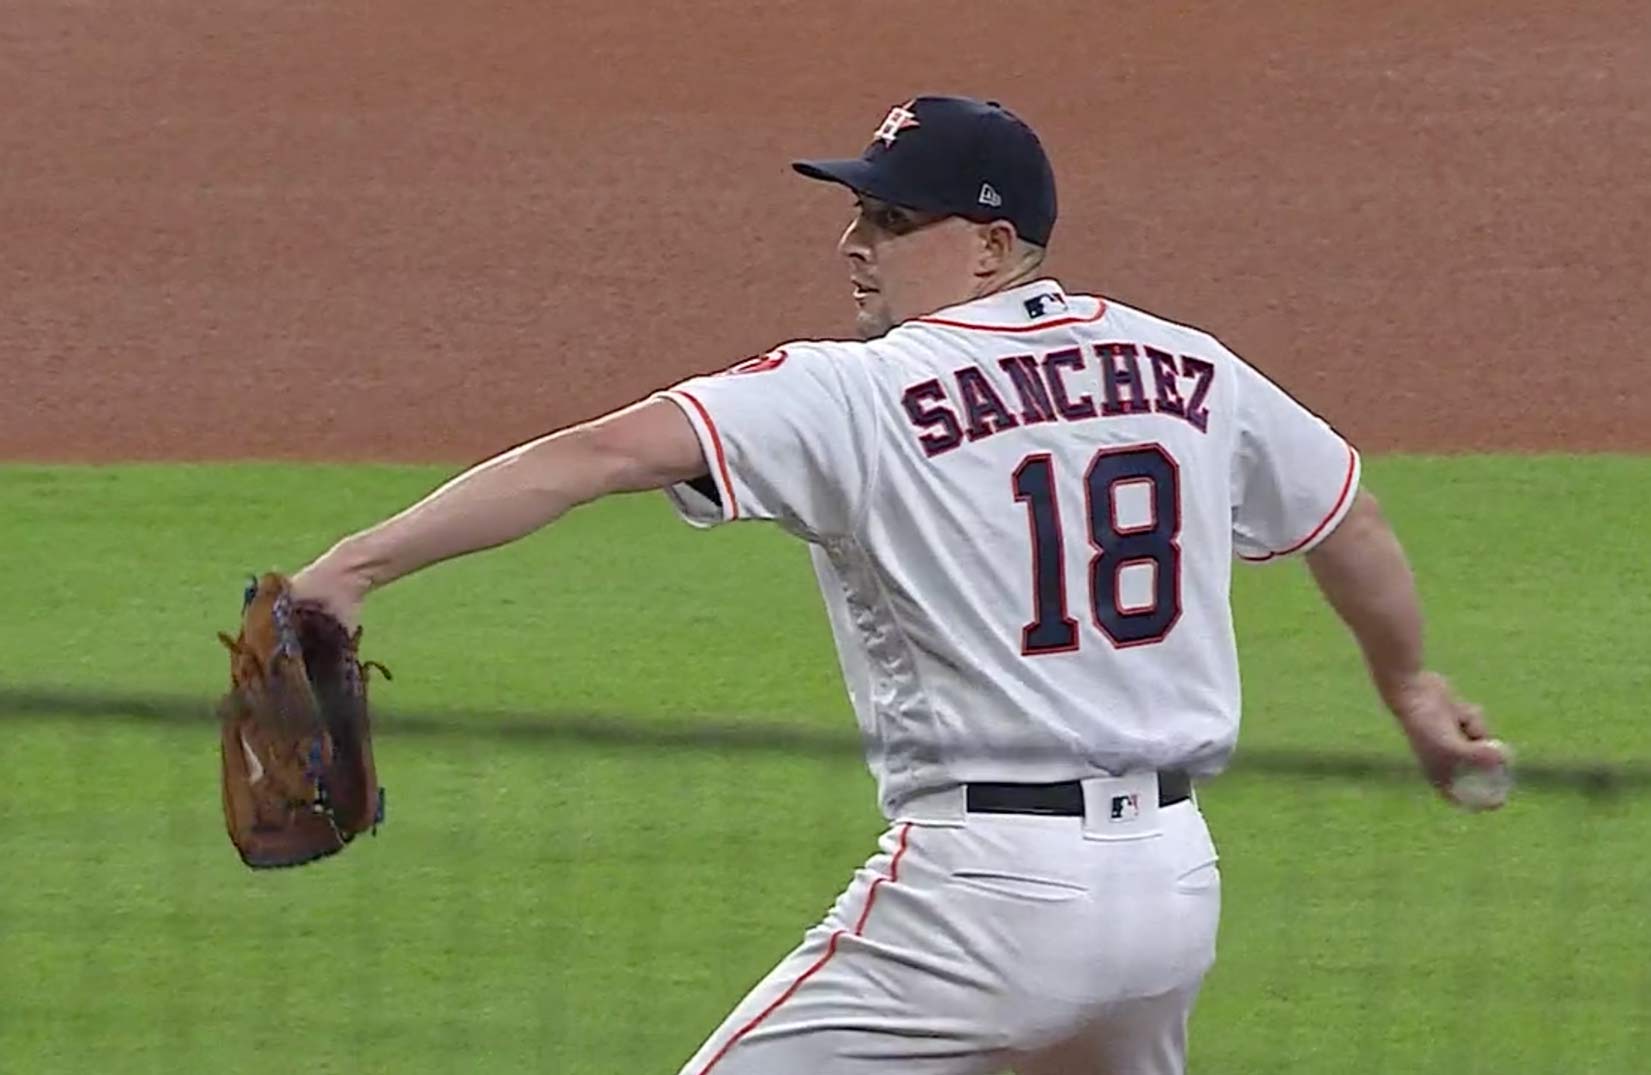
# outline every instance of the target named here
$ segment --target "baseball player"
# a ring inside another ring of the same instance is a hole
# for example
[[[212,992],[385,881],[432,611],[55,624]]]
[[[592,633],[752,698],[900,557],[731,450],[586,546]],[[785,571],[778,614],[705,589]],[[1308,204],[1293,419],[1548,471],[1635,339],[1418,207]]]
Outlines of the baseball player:
[[[1221,771],[1238,737],[1239,677],[1228,597],[1232,559],[1264,563],[1300,556],[1361,647],[1373,680],[1433,784],[1445,790],[1456,767],[1499,764],[1484,718],[1424,665],[1421,612],[1404,553],[1360,479],[1360,455],[1334,430],[1208,334],[1099,297],[1070,293],[1040,270],[1057,216],[1053,171],[1033,130],[996,102],[921,96],[889,111],[860,158],[796,163],[798,172],[852,191],[854,216],[841,238],[862,341],[795,341],[715,375],[694,378],[608,416],[534,440],[480,464],[400,514],[337,545],[294,578],[299,595],[321,599],[352,625],[365,594],[435,562],[523,538],[580,504],[614,492],[663,489],[691,525],[770,520],[808,543],[889,830],[827,915],[739,1004],[682,1069],[683,1075],[1177,1073],[1185,1069],[1187,1019],[1215,951],[1220,885],[1216,851],[1194,798],[1193,781]]]

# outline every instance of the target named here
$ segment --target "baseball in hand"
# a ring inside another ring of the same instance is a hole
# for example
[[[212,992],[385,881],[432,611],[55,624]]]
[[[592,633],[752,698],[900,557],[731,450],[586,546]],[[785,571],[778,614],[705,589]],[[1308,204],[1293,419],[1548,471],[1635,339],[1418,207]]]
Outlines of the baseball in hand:
[[[1496,808],[1504,804],[1515,782],[1512,771],[1514,755],[1511,747],[1499,740],[1491,739],[1487,744],[1495,747],[1502,756],[1502,763],[1489,769],[1467,764],[1458,766],[1449,786],[1449,794],[1456,803],[1468,811],[1477,812]]]

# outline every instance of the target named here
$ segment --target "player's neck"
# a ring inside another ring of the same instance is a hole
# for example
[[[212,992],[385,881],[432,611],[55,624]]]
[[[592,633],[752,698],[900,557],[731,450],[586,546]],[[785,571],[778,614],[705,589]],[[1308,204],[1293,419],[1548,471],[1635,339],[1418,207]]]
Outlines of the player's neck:
[[[996,274],[980,279],[966,301],[971,301],[1016,288],[1039,278],[1043,273],[1043,258],[1028,258]]]

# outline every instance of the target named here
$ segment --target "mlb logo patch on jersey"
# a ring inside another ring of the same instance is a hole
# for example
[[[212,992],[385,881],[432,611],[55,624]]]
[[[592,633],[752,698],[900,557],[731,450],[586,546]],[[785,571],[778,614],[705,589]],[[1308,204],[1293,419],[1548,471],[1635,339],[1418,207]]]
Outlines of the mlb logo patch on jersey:
[[[1113,822],[1125,822],[1134,820],[1139,817],[1140,809],[1140,797],[1138,793],[1130,793],[1111,797],[1109,820]]]
[[[1067,311],[1067,304],[1063,295],[1058,292],[1049,292],[1033,296],[1025,300],[1023,305],[1029,318],[1036,319],[1057,311],[1064,313]]]

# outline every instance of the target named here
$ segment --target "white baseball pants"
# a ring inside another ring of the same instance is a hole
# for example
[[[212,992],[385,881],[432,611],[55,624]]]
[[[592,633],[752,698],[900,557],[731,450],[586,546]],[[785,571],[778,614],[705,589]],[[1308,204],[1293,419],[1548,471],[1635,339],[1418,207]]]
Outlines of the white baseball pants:
[[[1214,960],[1220,896],[1217,854],[1195,801],[1158,808],[1156,778],[1148,774],[1085,782],[1085,818],[963,813],[961,791],[945,792],[908,805],[828,914],[743,1000],[687,1064],[680,1075],[992,1075],[1181,1075],[1185,1068],[1187,1022],[1201,981]]]

